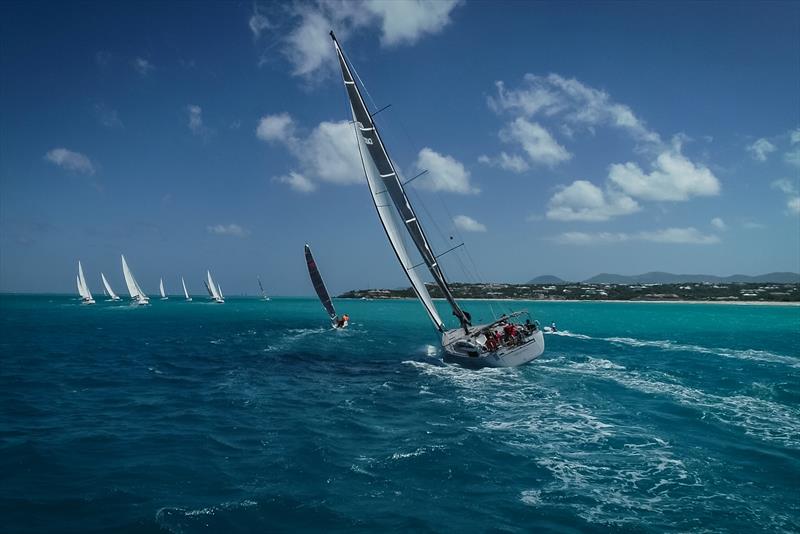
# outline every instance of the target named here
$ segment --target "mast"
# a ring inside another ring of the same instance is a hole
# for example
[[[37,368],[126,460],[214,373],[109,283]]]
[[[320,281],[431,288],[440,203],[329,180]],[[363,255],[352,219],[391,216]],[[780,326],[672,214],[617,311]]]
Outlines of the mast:
[[[452,294],[446,279],[415,212],[405,192],[395,167],[391,160],[378,132],[377,128],[359,90],[345,57],[332,30],[330,35],[334,43],[348,97],[353,115],[354,123],[363,141],[385,189],[379,192],[373,192],[373,196],[384,193],[388,193],[408,233],[437,285],[465,330],[470,323],[468,315],[462,310]],[[440,331],[445,331],[440,319],[437,323],[426,303],[426,308]],[[407,267],[401,259],[407,274],[415,267]],[[413,287],[422,301],[420,288]],[[396,254],[398,248],[393,244]]]

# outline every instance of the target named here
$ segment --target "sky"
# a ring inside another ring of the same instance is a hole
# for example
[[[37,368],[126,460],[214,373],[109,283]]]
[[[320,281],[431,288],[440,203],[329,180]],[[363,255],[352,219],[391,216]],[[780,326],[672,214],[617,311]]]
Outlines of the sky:
[[[202,294],[204,272],[209,268],[228,295],[257,292],[257,275],[272,295],[313,295],[303,259],[303,244],[309,242],[331,293],[366,287],[404,287],[408,285],[379,223],[362,172],[345,95],[328,32],[333,29],[365,87],[373,110],[379,130],[404,179],[429,171],[406,186],[437,253],[465,241],[466,245],[440,258],[450,281],[521,283],[545,273],[576,281],[603,272],[636,274],[653,270],[724,275],[800,270],[800,4],[796,2],[504,2],[367,0],[270,3],[6,2],[0,4],[0,291],[73,292],[78,259],[82,261],[91,290],[100,293],[100,271],[118,292],[124,289],[119,255],[124,253],[143,290],[155,294],[160,276],[175,294],[184,275],[191,293]]]

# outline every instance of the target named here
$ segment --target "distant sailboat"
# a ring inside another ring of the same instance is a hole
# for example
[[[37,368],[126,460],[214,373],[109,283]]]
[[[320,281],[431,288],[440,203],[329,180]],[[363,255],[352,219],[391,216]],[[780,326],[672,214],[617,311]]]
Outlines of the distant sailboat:
[[[95,304],[95,301],[92,296],[90,292],[86,283],[81,263],[79,260],[78,265],[77,285],[79,294],[84,304]]]
[[[149,299],[145,293],[141,289],[141,288],[131,272],[123,255],[121,256],[124,278],[131,298],[136,305],[144,305],[149,304]]]
[[[259,276],[257,278],[260,290],[262,300],[269,301],[270,299],[266,294]]]
[[[305,246],[305,257],[309,273],[312,283],[320,301],[328,314],[333,328],[344,328],[348,326],[349,318],[346,314],[339,318],[334,307],[328,292],[312,254],[310,247],[307,243]]]
[[[211,277],[210,270],[207,270],[207,276],[206,287],[211,297],[214,302],[219,303],[224,303],[224,299],[221,294],[221,293]]]
[[[471,367],[513,367],[529,362],[544,352],[544,336],[535,323],[517,324],[511,320],[525,312],[517,312],[489,324],[473,326],[470,315],[462,309],[453,295],[438,259],[405,192],[404,185],[398,174],[363,98],[350,66],[332,30],[331,35],[351,110],[354,129],[363,169],[372,198],[387,237],[415,292],[441,337],[444,359]],[[460,324],[460,328],[448,330],[434,305],[426,287],[415,270],[419,266],[425,266]],[[412,262],[404,243],[403,235],[409,239],[422,259],[422,263]]]
[[[184,293],[186,302],[187,301],[192,301],[192,298],[189,296],[184,279],[181,276],[181,280]]]
[[[119,296],[113,291],[109,283],[103,273],[101,271],[101,278],[103,283],[104,289],[110,301],[117,301],[121,300]]]
[[[163,282],[163,278],[160,279],[159,289],[161,300],[167,300],[168,298],[165,293],[164,283]]]

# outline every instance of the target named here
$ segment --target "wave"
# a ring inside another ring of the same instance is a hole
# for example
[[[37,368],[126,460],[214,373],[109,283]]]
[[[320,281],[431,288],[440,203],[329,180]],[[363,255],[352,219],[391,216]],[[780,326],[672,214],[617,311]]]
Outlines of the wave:
[[[683,344],[669,340],[646,340],[624,337],[596,337],[565,331],[549,332],[545,334],[584,340],[599,341],[635,347],[646,347],[675,352],[693,352],[735,359],[755,361],[786,365],[795,368],[800,368],[800,359],[794,357],[777,354],[767,351],[752,349],[738,349],[707,347],[690,344]]]

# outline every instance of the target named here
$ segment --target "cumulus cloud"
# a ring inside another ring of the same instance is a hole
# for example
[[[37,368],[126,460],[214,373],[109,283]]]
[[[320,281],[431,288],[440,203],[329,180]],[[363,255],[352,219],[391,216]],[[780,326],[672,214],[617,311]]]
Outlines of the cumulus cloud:
[[[723,220],[724,219],[722,219],[718,217],[714,217],[716,218],[712,218],[710,224],[715,228],[722,231],[726,230],[727,226]]]
[[[685,201],[696,196],[713,196],[719,194],[721,186],[715,175],[705,166],[692,162],[681,153],[680,142],[675,142],[672,147],[661,152],[651,164],[652,169],[649,173],[642,170],[637,163],[612,164],[609,171],[609,180],[629,196],[645,200],[660,201]]]
[[[795,215],[800,214],[800,193],[796,184],[788,179],[781,179],[773,182],[772,187],[782,192],[786,195],[786,206],[789,214]]]
[[[470,173],[465,169],[464,165],[450,156],[440,154],[426,146],[419,152],[415,167],[421,171],[427,169],[429,172],[417,182],[420,187],[430,190],[464,194],[475,194],[481,191],[470,183]]]
[[[228,224],[207,225],[207,230],[210,234],[217,235],[240,237],[246,236],[249,232],[239,225],[234,223]]]
[[[280,114],[264,116],[260,120],[256,132],[258,138],[265,141],[282,141],[287,142],[292,139],[294,128],[294,121],[288,113],[281,113]]]
[[[633,241],[641,241],[671,244],[682,244],[707,245],[719,243],[718,235],[704,234],[692,226],[685,228],[669,228],[652,231],[644,231],[636,233],[616,233],[602,232],[598,233],[568,232],[563,233],[552,239],[558,243],[572,245],[595,245]]]
[[[746,147],[746,149],[754,159],[761,162],[766,161],[770,153],[774,152],[777,148],[765,138],[761,138]]]
[[[124,128],[124,125],[119,117],[118,112],[114,109],[112,109],[101,103],[97,103],[94,107],[94,111],[98,121],[105,127],[110,128]]]
[[[270,22],[260,11],[258,5],[254,4],[253,12],[248,21],[248,26],[253,35],[254,39],[258,40],[260,37],[263,30],[270,28]]]
[[[56,148],[47,152],[44,157],[48,161],[67,170],[84,174],[91,175],[95,175],[95,168],[92,162],[86,155],[63,148]]]
[[[604,125],[622,129],[639,141],[657,144],[661,142],[659,135],[648,128],[642,120],[636,116],[628,106],[613,101],[607,92],[589,86],[573,78],[566,78],[555,73],[544,76],[530,74],[524,76],[522,84],[518,89],[507,89],[503,81],[496,82],[497,94],[488,98],[489,106],[498,113],[508,112],[528,117],[540,116],[557,118],[569,126],[569,131],[580,129],[591,131],[594,127]]]
[[[521,173],[526,171],[530,168],[528,164],[520,155],[510,155],[505,152],[501,152],[497,157],[491,157],[486,155],[482,155],[477,159],[481,163],[517,173]]]
[[[578,180],[554,194],[548,204],[547,219],[566,221],[588,221],[592,222],[605,221],[613,217],[635,213],[641,209],[637,202],[631,198],[617,191],[611,190],[604,191],[590,182],[583,180]]]
[[[293,171],[285,175],[274,178],[275,181],[289,185],[295,191],[303,193],[309,193],[316,190],[316,185],[302,174]]]
[[[193,135],[204,136],[208,136],[212,131],[204,125],[202,114],[202,108],[197,105],[188,105],[186,109],[188,116],[188,127]]]
[[[561,145],[557,142],[547,130],[538,123],[529,121],[523,117],[519,117],[505,126],[498,134],[502,142],[519,144],[522,149],[527,155],[531,162],[552,166],[570,159],[572,155]]]
[[[154,69],[155,71],[155,66],[151,62],[146,59],[140,57],[136,57],[132,62],[133,67],[140,75],[144,77],[150,74]]]
[[[331,28],[337,28],[337,39],[346,40],[353,31],[375,27],[381,27],[380,42],[387,47],[413,44],[426,35],[438,33],[449,24],[452,11],[460,4],[461,0],[412,0],[404,1],[366,0],[354,1],[332,0],[320,0],[312,4],[296,4],[293,9],[294,24],[284,39],[283,52],[292,65],[294,75],[307,77],[325,66],[332,69],[336,67],[333,57],[333,49],[328,34]]]
[[[487,229],[485,225],[468,216],[464,215],[458,215],[453,218],[455,226],[459,229],[464,231],[473,232],[486,232]]]

